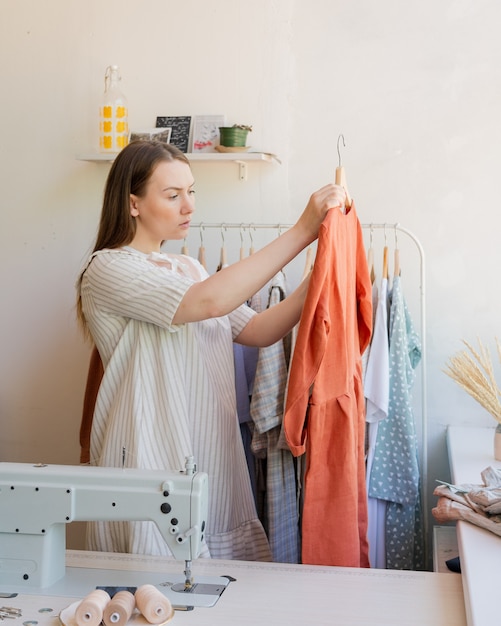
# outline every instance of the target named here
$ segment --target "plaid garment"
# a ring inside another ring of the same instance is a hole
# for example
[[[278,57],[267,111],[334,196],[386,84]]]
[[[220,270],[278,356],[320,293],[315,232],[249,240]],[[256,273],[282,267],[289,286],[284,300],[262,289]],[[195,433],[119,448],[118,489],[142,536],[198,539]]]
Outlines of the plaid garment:
[[[268,534],[273,561],[285,563],[299,563],[299,525],[296,492],[295,461],[289,449],[280,448],[278,444],[281,431],[287,375],[286,346],[282,340],[270,346],[260,349],[251,403],[251,416],[255,427],[252,445],[252,449],[258,458],[265,459],[265,471],[264,482],[263,523]],[[268,307],[275,305],[286,297],[284,273],[279,271],[270,284]]]

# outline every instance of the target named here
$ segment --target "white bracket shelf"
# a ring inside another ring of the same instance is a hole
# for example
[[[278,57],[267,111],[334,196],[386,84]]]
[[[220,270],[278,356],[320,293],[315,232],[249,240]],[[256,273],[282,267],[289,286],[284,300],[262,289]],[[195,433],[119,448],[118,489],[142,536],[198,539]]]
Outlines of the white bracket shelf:
[[[242,181],[247,181],[247,163],[253,161],[257,161],[281,163],[277,156],[271,153],[261,152],[232,152],[230,153],[187,153],[186,155],[191,162],[199,161],[204,162],[235,162],[238,166],[238,179]],[[100,163],[112,163],[116,157],[116,154],[98,153],[89,153],[76,156],[78,160]]]

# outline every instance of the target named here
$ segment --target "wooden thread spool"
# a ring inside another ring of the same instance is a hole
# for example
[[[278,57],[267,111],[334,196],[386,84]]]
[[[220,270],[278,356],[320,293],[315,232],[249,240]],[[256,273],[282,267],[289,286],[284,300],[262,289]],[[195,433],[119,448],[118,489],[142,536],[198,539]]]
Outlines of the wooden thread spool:
[[[105,590],[97,589],[87,595],[76,608],[75,615],[76,622],[78,626],[99,626],[103,618],[103,613],[107,605],[110,601],[110,596]]]
[[[156,587],[150,584],[145,584],[138,588],[135,593],[136,605],[139,610],[147,621],[152,624],[157,624],[164,623],[170,620],[174,613],[172,606],[168,598],[161,593]]]
[[[132,614],[135,608],[135,596],[130,592],[126,590],[123,590],[116,593],[104,609],[103,616],[103,620],[106,626],[125,626]]]

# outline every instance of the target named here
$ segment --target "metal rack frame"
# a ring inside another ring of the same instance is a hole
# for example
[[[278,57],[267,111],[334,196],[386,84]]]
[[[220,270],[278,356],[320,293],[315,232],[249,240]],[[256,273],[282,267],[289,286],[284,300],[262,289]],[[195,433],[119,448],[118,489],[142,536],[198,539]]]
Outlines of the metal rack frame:
[[[428,428],[427,399],[426,330],[425,267],[425,257],[424,250],[418,238],[409,230],[403,227],[398,223],[361,223],[362,230],[392,230],[404,234],[415,246],[419,255],[419,299],[421,342],[421,360],[420,364],[421,374],[421,459],[421,472],[424,537],[425,558],[427,566],[429,559],[429,525],[427,485],[428,481]],[[202,229],[219,229],[223,232],[229,229],[239,229],[241,233],[247,231],[251,233],[253,229],[262,229],[275,230],[279,233],[290,228],[293,224],[273,223],[261,223],[202,222],[191,224],[191,227]]]

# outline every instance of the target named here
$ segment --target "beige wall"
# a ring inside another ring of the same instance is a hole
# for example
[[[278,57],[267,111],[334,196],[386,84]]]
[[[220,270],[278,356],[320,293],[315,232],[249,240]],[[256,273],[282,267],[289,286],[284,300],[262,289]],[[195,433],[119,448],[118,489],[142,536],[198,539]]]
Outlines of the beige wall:
[[[331,178],[337,164],[336,141],[341,132],[346,138],[343,161],[362,222],[398,222],[418,236],[426,254],[427,353],[430,480],[448,478],[444,436],[446,423],[493,425],[493,421],[441,372],[447,358],[461,347],[461,338],[475,341],[477,335],[491,345],[498,329],[501,293],[497,286],[499,251],[501,41],[498,31],[501,9],[497,3],[460,0],[405,2],[358,0],[252,0],[149,0],[143,2],[128,0],[0,0],[0,138],[1,224],[0,233],[2,301],[0,331],[0,460],[78,463],[78,430],[88,353],[74,320],[74,281],[94,237],[108,165],[78,161],[76,155],[96,149],[97,111],[107,64],[120,65],[133,129],[153,126],[157,115],[225,113],[229,122],[252,123],[251,146],[278,154],[283,165],[249,164],[249,181],[238,182],[234,164],[194,164],[199,221],[289,222],[295,219],[311,192]],[[419,300],[415,250],[402,246],[403,287],[418,324]],[[232,233],[235,256],[240,235]],[[190,245],[198,246],[198,232]],[[380,251],[382,238],[374,240]]]

